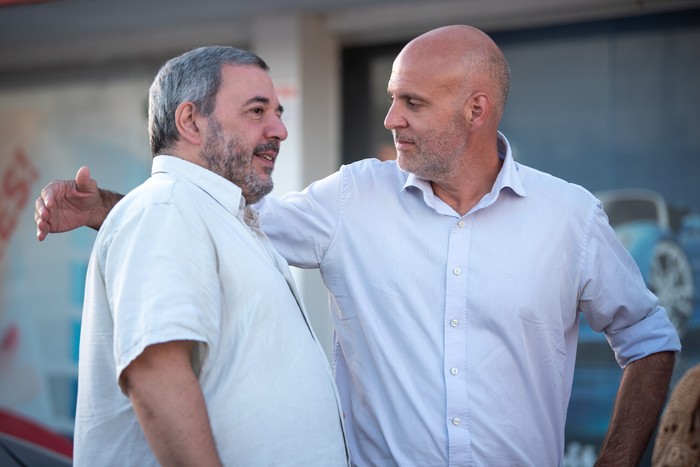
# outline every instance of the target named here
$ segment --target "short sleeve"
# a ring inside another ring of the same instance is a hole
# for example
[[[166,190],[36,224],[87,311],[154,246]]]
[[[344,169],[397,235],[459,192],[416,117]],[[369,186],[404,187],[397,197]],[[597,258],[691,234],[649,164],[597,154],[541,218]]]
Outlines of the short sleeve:
[[[177,340],[192,340],[201,343],[193,354],[193,366],[197,374],[202,367],[208,348],[215,346],[220,318],[221,299],[216,271],[216,254],[204,223],[194,215],[185,215],[173,202],[145,206],[132,215],[121,220],[120,224],[101,248],[101,266],[114,325],[114,354],[117,380],[123,370],[150,345]]]

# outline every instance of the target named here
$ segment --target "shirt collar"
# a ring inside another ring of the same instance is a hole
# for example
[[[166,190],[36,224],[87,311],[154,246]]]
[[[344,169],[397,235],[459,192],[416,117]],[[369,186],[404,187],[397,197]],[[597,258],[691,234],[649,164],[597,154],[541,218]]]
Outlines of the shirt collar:
[[[518,195],[523,197],[527,195],[519,176],[517,164],[513,158],[511,147],[506,137],[500,131],[496,133],[498,139],[497,144],[499,157],[503,160],[503,165],[492,188],[491,192],[484,196],[478,206],[482,207],[495,201],[501,191],[505,188],[509,188]],[[427,181],[422,179],[411,173],[409,173],[403,187],[403,191],[411,186],[420,189],[424,194],[434,196],[431,184]]]
[[[241,188],[217,174],[198,165],[175,156],[160,155],[153,158],[152,169],[152,176],[161,173],[168,173],[195,185],[210,196],[233,215],[243,219],[249,224],[245,200]]]
[[[499,157],[503,160],[503,164],[495,182],[491,193],[496,193],[507,187],[520,196],[527,196],[526,192],[518,173],[518,168],[517,164],[514,160],[511,147],[505,136],[499,130],[498,135],[498,151]]]

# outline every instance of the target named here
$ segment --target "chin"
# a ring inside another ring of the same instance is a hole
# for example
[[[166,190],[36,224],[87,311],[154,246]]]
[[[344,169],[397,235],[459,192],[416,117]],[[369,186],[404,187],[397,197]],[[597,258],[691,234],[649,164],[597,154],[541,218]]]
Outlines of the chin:
[[[399,155],[396,160],[399,168],[405,172],[412,173],[415,175],[420,177],[420,167],[418,167],[414,164],[405,156]]]

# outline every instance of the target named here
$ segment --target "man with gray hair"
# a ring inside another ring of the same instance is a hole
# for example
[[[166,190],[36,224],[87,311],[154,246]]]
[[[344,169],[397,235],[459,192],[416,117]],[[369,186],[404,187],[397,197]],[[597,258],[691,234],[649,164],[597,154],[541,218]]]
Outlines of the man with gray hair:
[[[484,33],[470,26],[456,25],[434,29],[407,43],[394,62],[387,88],[391,102],[384,124],[394,137],[397,160],[382,163],[372,158],[348,165],[301,191],[258,203],[265,232],[289,263],[302,268],[319,268],[330,295],[335,337],[334,366],[352,463],[359,466],[562,466],[566,415],[572,387],[579,326],[582,314],[594,330],[604,333],[624,371],[607,435],[598,459],[599,466],[636,465],[642,457],[665,399],[680,339],[657,299],[646,287],[634,261],[616,238],[598,201],[585,189],[516,162],[507,138],[499,131],[510,80],[508,65],[499,47]],[[57,181],[46,186],[36,204],[38,238],[86,224],[98,228],[107,208],[107,192],[99,191],[86,169],[80,169],[74,182]]]
[[[75,435],[75,466],[138,465],[297,465],[340,466],[348,463],[334,382],[325,357],[310,327],[285,260],[277,254],[248,205],[258,201],[272,190],[271,176],[281,141],[287,137],[280,105],[265,63],[253,53],[229,47],[202,47],[168,61],[155,78],[149,93],[149,131],[153,162],[152,177],[125,197],[106,219],[95,242],[88,270],[80,346],[79,383]]]

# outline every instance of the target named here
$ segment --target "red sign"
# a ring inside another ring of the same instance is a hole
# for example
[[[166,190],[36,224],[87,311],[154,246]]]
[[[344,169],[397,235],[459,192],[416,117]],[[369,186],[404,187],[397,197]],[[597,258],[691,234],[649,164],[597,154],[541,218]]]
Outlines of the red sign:
[[[14,154],[13,160],[5,170],[0,180],[0,260],[4,258],[4,253],[23,209],[29,201],[32,185],[38,178],[38,170],[33,165],[22,149],[17,149]]]

